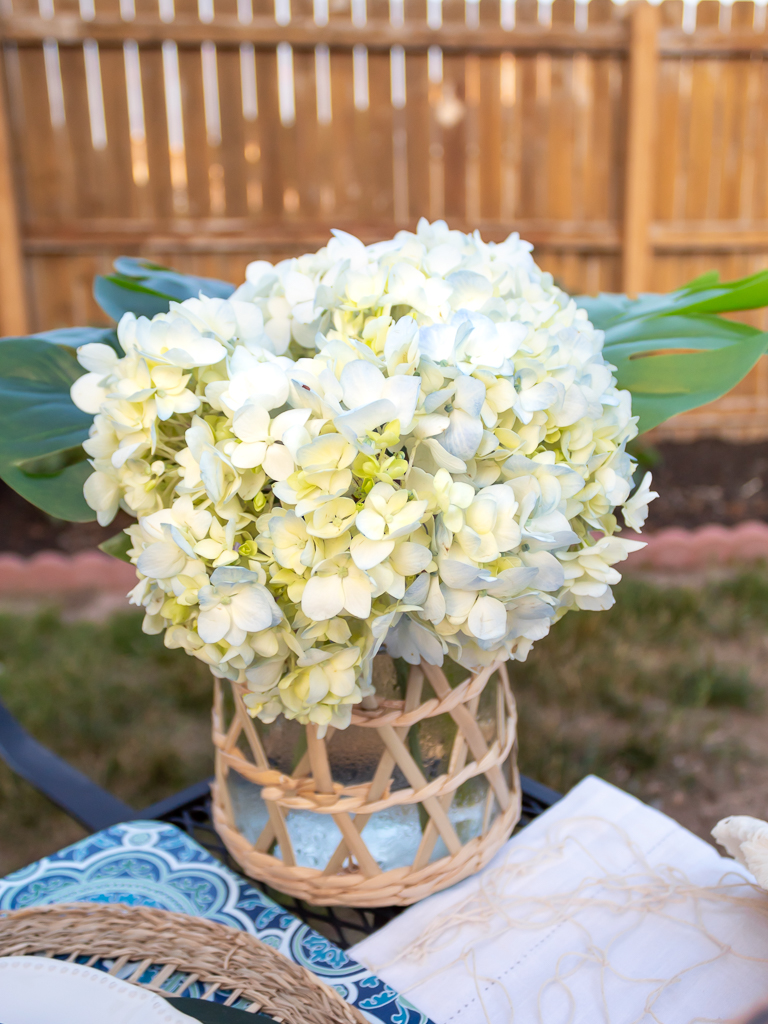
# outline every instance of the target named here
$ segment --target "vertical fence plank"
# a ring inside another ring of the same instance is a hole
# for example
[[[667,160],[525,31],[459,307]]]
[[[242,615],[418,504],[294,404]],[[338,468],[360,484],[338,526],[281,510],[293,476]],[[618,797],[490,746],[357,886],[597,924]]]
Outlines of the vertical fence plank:
[[[467,100],[465,92],[465,62],[463,57],[454,53],[442,53],[442,81],[434,91],[436,102],[433,115],[440,131],[435,133],[440,148],[434,152],[442,162],[443,212],[446,219],[464,222],[466,218],[466,196]],[[444,0],[442,7],[443,23],[450,24],[464,23],[466,18],[466,6],[463,0]],[[439,170],[434,167],[436,176]]]
[[[636,295],[648,287],[651,252],[650,229],[653,201],[652,187],[653,177],[653,148],[655,132],[657,56],[657,9],[642,1],[631,13],[631,39],[630,46],[624,218],[623,233],[623,290],[630,295]]]
[[[28,333],[29,323],[26,296],[26,288],[18,216],[12,152],[9,130],[4,56],[0,47],[0,331],[4,335],[23,335]]]

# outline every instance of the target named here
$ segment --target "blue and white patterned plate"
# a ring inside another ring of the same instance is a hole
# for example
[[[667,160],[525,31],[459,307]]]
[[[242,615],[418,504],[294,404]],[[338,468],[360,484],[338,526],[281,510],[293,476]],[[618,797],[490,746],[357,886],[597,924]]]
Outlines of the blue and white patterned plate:
[[[0,911],[50,904],[79,901],[124,903],[152,907],[203,917],[247,931],[323,979],[375,1024],[431,1024],[428,1018],[386,984],[321,935],[289,913],[216,860],[181,830],[165,823],[148,821],[117,825],[89,837],[0,880]],[[202,995],[194,985],[187,991],[190,996]]]

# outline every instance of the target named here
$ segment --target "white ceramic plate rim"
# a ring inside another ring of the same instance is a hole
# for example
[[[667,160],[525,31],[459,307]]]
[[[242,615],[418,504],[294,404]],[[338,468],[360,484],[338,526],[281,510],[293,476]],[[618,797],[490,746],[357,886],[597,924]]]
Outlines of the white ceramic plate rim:
[[[0,957],[0,1021],[4,1024],[35,1024],[39,1021],[65,1020],[71,1017],[83,1024],[106,1024],[118,1008],[126,1022],[146,1024],[190,1024],[190,1017],[173,1008],[160,996],[91,967],[45,957],[19,956],[15,957]],[[65,993],[67,1001],[71,1006],[61,1003]]]

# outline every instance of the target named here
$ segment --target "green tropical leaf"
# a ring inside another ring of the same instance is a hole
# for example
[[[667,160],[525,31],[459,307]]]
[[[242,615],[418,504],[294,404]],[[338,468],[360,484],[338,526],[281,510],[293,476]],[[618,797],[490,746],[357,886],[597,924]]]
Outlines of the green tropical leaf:
[[[70,348],[75,350],[83,345],[91,343],[99,343],[108,345],[114,349],[119,356],[125,355],[119,343],[116,332],[113,328],[85,327],[75,327],[73,328],[62,328],[30,335],[30,337]]]
[[[623,360],[617,376],[619,386],[632,392],[632,412],[639,416],[638,429],[643,432],[682,412],[705,405],[731,390],[749,371],[766,349],[768,335],[757,332],[753,337],[738,344],[691,352],[659,353]]]
[[[95,300],[106,313],[118,323],[126,311],[132,312],[137,316],[144,316],[150,319],[159,313],[168,311],[170,303],[175,297],[146,287],[130,279],[117,275],[106,277],[96,276],[94,283],[93,292]]]
[[[575,303],[587,312],[588,318],[595,327],[601,330],[607,330],[612,324],[620,322],[620,318],[632,307],[632,300],[624,295],[612,293],[601,293],[597,296],[588,296],[582,295],[574,296]]]
[[[66,389],[67,395],[72,384],[85,372],[76,360],[75,351],[31,337],[29,338],[0,338],[0,378],[21,379],[31,381],[40,381]]]
[[[201,293],[209,297],[228,298],[234,290],[234,285],[219,280],[180,274],[170,269],[145,260],[128,257],[119,257],[114,263],[116,273],[107,277],[97,276],[94,282],[94,297],[103,310],[117,322],[126,311],[151,318],[158,313],[167,312],[171,301],[180,301],[197,296]]]
[[[106,553],[130,564],[131,560],[128,551],[132,546],[133,543],[131,537],[123,531],[117,534],[98,545],[99,549]]]
[[[698,278],[676,291],[662,295],[644,294],[634,301],[623,295],[603,294],[596,297],[580,296],[576,298],[577,304],[586,310],[592,323],[597,327],[606,331],[612,327],[630,320],[684,313],[703,313],[718,314],[768,306],[768,270],[730,282],[720,282],[718,272],[712,272]]]
[[[607,360],[615,366],[618,386],[631,392],[633,412],[639,416],[638,428],[643,432],[682,412],[704,405],[725,394],[743,378],[766,350],[768,336],[750,326],[725,320],[716,314],[768,305],[768,270],[737,281],[721,283],[716,272],[704,275],[675,292],[665,295],[642,295],[635,301],[619,294],[576,298],[578,305],[585,309],[594,325],[605,332],[604,351]]]
[[[736,344],[759,333],[755,328],[709,314],[688,314],[647,318],[640,320],[630,319],[619,323],[605,331],[604,352],[612,361],[625,345],[633,345],[647,341],[650,347],[668,344],[675,347],[719,347],[724,344]]]
[[[27,500],[57,518],[81,522],[95,520],[95,515],[85,502],[82,491],[83,485],[91,470],[81,445],[87,437],[93,417],[77,409],[71,401],[69,390],[72,383],[84,372],[77,362],[73,349],[33,336],[25,339],[0,339],[0,477]]]

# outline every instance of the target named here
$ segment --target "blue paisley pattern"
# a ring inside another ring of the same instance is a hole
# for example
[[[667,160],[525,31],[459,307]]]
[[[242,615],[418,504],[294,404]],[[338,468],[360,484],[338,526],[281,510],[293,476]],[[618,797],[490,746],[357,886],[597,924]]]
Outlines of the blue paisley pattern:
[[[161,822],[146,821],[116,825],[0,879],[0,911],[64,902],[115,902],[154,907],[208,918],[249,932],[322,978],[362,1012],[372,1024],[432,1024],[427,1017],[347,954],[265,896],[219,862],[180,829]],[[195,985],[186,994],[200,995]]]

